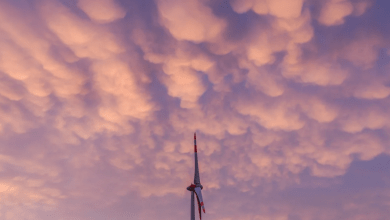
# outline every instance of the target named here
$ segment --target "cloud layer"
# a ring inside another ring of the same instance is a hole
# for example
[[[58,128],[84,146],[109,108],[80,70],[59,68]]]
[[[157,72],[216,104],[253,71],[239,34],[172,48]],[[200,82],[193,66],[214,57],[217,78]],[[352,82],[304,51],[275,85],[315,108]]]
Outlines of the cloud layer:
[[[386,1],[356,0],[237,0],[197,1],[157,0],[133,1],[105,0],[51,1],[47,0],[17,1],[4,0],[0,4],[0,219],[181,219],[189,216],[189,195],[185,189],[193,177],[192,132],[198,133],[200,168],[208,219],[264,219],[287,220],[332,219],[382,219],[389,214],[388,162],[389,146],[390,48],[387,11],[390,7]]]

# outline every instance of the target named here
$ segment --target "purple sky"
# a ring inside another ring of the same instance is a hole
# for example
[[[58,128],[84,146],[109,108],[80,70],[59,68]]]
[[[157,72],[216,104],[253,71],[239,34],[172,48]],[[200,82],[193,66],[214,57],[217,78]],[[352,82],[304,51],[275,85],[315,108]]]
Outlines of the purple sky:
[[[0,220],[115,220],[190,219],[190,194],[186,189],[193,179],[193,132],[197,132],[200,173],[206,210],[204,220],[387,220],[390,212],[390,2],[385,0],[81,0],[0,0]]]

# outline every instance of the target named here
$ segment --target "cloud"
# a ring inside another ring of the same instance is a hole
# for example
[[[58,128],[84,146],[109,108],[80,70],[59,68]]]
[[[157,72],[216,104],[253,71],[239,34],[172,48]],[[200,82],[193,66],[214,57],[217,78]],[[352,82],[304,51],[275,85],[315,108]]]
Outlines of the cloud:
[[[157,1],[158,10],[161,16],[161,24],[165,26],[174,37],[179,40],[187,40],[196,42],[207,41],[212,41],[216,40],[221,31],[224,30],[225,22],[214,15],[213,14],[210,8],[202,4],[202,2],[192,0],[183,2],[184,1],[171,0],[167,1]]]
[[[235,12],[240,13],[244,13],[251,9],[258,14],[269,14],[279,18],[295,18],[300,16],[304,0],[296,0],[292,1],[282,0],[273,1],[267,0],[236,0],[232,2],[232,7]]]
[[[295,18],[300,16],[303,3],[303,0],[288,1],[286,0],[279,0],[277,1],[268,1],[268,6],[270,14],[280,18]]]
[[[381,2],[340,0],[314,1],[303,0],[167,1],[95,1],[81,0],[72,2],[56,1],[2,1],[0,5],[0,167],[2,174],[0,181],[0,217],[7,219],[83,219],[130,218],[148,219],[157,218],[181,218],[187,216],[188,195],[185,189],[193,178],[192,132],[197,132],[201,177],[210,219],[312,219],[319,216],[338,219],[376,219],[388,212],[386,207],[373,205],[378,191],[362,186],[361,191],[351,192],[345,189],[354,185],[348,181],[357,161],[376,161],[376,156],[388,153],[388,70],[386,49],[388,45],[386,33],[374,24],[382,22],[375,16]]]
[[[91,19],[99,23],[106,23],[111,22],[124,17],[126,13],[115,1],[111,0],[101,0],[97,1],[83,0],[79,0],[77,4]]]
[[[348,131],[346,132],[354,133],[359,132],[366,128],[373,129],[379,129],[384,127],[387,126],[388,121],[387,123],[386,113],[381,110],[382,109],[375,107],[371,107],[373,108],[363,108],[359,111],[350,110],[348,114],[347,113],[345,119],[341,121],[342,126],[343,130]],[[362,115],[366,115],[363,118]]]
[[[40,5],[41,14],[46,23],[48,28],[66,45],[70,48],[77,57],[82,58],[87,57],[91,58],[104,59],[115,53],[120,53],[122,50],[115,38],[111,33],[103,28],[77,16],[71,12],[71,10],[55,2],[48,2],[45,4]]]
[[[322,24],[327,26],[340,25],[344,23],[346,17],[352,14],[359,16],[363,14],[372,4],[372,1],[368,0],[359,1],[337,0],[330,0],[328,1],[324,1],[318,18],[318,21]]]
[[[96,87],[101,89],[104,104],[99,110],[99,115],[109,121],[120,123],[123,121],[122,116],[129,116],[141,119],[145,119],[153,108],[152,104],[148,102],[148,97],[144,94],[142,94],[142,90],[137,87],[137,80],[132,73],[126,63],[118,60],[106,60],[108,61],[95,62],[92,67],[92,70],[95,74],[95,79]],[[132,105],[137,102],[136,106]]]
[[[355,91],[354,96],[358,98],[371,99],[382,99],[388,97],[388,96],[390,93],[390,91],[388,87],[378,82],[374,82],[367,85],[363,85]]]
[[[345,46],[341,56],[342,57],[348,60],[354,64],[355,65],[366,69],[371,68],[372,68],[375,63],[377,59],[379,47],[380,49],[381,47],[380,45],[382,41],[378,39],[374,36],[365,36],[367,37],[362,37],[351,42],[347,45]]]
[[[250,103],[241,103],[234,105],[238,112],[244,115],[250,115],[256,121],[261,125],[268,129],[285,130],[296,130],[301,128],[304,126],[304,122],[299,119],[299,114],[294,112],[295,105],[287,102],[268,103],[259,101],[255,102],[254,103],[252,99]]]
[[[344,17],[348,16],[349,15],[353,12],[353,6],[351,2],[347,1],[332,0],[330,1],[326,1],[326,2],[322,8],[320,14],[319,19],[318,19],[320,23],[328,26],[335,25],[339,25],[344,23]]]
[[[196,103],[198,99],[205,91],[205,87],[198,72],[199,71],[206,71],[212,67],[213,63],[208,57],[201,54],[195,56],[191,54],[186,53],[187,46],[183,46],[183,49],[179,46],[173,57],[169,58],[164,62],[163,67],[163,71],[169,76],[164,78],[164,82],[167,86],[169,96],[180,97],[181,101],[181,106],[185,108],[189,107],[193,107]]]

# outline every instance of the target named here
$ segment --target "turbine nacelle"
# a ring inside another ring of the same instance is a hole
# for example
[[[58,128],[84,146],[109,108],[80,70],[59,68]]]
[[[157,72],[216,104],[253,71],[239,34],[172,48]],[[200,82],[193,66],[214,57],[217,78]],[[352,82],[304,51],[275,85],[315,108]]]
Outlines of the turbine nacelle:
[[[203,189],[203,186],[201,184],[195,185],[196,184],[192,184],[186,188],[188,189],[186,190],[190,191],[194,191],[196,187],[200,187],[200,189]]]

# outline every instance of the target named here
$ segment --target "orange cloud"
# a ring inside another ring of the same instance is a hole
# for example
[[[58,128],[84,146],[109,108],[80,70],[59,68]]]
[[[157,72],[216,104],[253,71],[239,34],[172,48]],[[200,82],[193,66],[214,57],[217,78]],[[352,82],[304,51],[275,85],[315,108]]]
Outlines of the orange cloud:
[[[302,7],[304,0],[295,0],[291,1],[285,0],[278,0],[274,1],[270,0],[236,0],[232,2],[232,7],[235,12],[240,13],[244,13],[251,9],[255,12],[259,14],[269,14],[281,18],[294,18],[299,17],[301,13]]]
[[[79,0],[77,5],[93,20],[98,22],[99,23],[106,23],[114,21],[120,19],[124,17],[126,13],[114,0],[100,0],[96,1],[84,0]]]
[[[327,0],[329,1],[324,1],[323,5],[322,5],[318,20],[320,23],[327,26],[340,25],[344,23],[344,18],[352,14],[359,16],[361,15],[371,6],[372,2],[371,0],[356,1],[342,0]]]
[[[328,26],[335,25],[339,25],[344,23],[344,17],[348,16],[349,15],[353,12],[353,6],[351,2],[350,1],[338,0],[329,0],[331,1],[326,1],[324,5],[321,10],[321,12],[318,20],[321,23]]]
[[[174,37],[179,40],[187,40],[196,42],[207,41],[212,41],[216,40],[226,24],[223,20],[218,18],[212,13],[211,9],[199,2],[194,0],[186,1],[168,0],[170,1],[157,1],[159,11],[161,18],[161,24],[166,27],[173,36]]]

